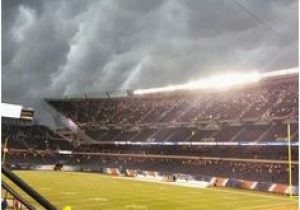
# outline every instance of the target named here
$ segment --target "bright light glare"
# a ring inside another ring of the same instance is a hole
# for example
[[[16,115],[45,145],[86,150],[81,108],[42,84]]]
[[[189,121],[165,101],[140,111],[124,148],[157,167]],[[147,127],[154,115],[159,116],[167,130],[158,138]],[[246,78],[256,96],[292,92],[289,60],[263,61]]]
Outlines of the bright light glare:
[[[261,77],[265,78],[269,77],[273,77],[286,75],[295,74],[299,73],[299,69],[297,68],[294,68],[290,69],[280,70],[268,72],[263,73]]]
[[[143,94],[161,92],[169,92],[177,90],[182,90],[187,89],[185,90],[206,89],[221,89],[228,88],[232,86],[237,85],[248,83],[257,82],[260,78],[260,74],[257,72],[249,72],[244,74],[240,73],[232,73],[218,76],[212,77],[206,79],[202,79],[194,81],[191,81],[184,84],[176,85],[171,85],[164,87],[148,89],[140,89],[134,90],[134,94]]]
[[[278,76],[293,74],[299,73],[299,68],[293,68],[295,69],[290,69],[274,71],[270,72],[261,73],[253,71],[254,72],[240,73],[232,73],[216,76],[211,77],[206,79],[202,79],[188,82],[184,84],[175,85],[171,85],[163,87],[147,89],[140,89],[134,90],[134,94],[145,94],[161,92],[169,92],[179,90],[185,90],[208,89],[224,89],[229,88],[233,86],[246,84],[250,83],[254,83],[258,81],[263,78]]]

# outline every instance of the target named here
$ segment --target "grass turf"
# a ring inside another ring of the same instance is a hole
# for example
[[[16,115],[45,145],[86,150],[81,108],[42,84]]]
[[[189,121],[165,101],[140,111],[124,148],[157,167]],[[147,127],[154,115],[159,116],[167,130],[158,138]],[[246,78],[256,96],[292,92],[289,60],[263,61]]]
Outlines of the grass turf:
[[[39,192],[60,209],[67,205],[72,206],[72,210],[128,210],[132,209],[139,210],[217,210],[294,210],[298,209],[298,203],[297,199],[273,194],[230,189],[226,188],[214,188],[202,189],[163,184],[159,183],[145,182],[96,174],[63,172],[27,171],[18,171],[15,173],[25,180]]]

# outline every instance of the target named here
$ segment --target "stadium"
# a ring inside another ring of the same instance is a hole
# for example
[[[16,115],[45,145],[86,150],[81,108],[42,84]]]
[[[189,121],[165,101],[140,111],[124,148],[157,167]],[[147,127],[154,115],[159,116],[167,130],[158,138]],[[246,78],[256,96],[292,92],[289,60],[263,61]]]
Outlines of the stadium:
[[[20,119],[2,118],[2,159],[4,165],[12,170],[38,192],[60,209],[67,205],[75,209],[197,209],[291,209],[297,209],[298,183],[298,69],[291,69],[259,74],[255,80],[236,82],[232,78],[232,84],[223,89],[206,87],[191,89],[176,89],[133,90],[123,91],[121,96],[108,95],[105,97],[85,95],[81,97],[50,98],[44,99],[52,108],[59,113],[65,124],[65,129],[52,130],[48,127],[30,123],[34,110],[22,108]]]
[[[0,5],[1,11],[1,210],[250,210],[298,210],[299,206],[299,0],[90,0],[86,1],[78,0],[3,0]]]

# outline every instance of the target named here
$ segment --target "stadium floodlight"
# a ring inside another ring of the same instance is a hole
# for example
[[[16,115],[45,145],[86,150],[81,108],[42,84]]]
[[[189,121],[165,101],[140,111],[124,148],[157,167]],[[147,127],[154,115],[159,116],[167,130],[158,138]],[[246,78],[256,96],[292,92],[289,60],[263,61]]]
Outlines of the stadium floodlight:
[[[248,72],[244,73],[229,73],[221,75],[209,77],[209,78],[192,81],[183,84],[175,85],[169,85],[164,87],[145,89],[137,89],[133,91],[133,94],[137,95],[154,93],[163,92],[170,92],[178,90],[185,90],[208,89],[224,89],[236,86],[237,85],[242,85],[256,82],[260,80],[268,77],[272,77],[281,76],[300,73],[297,67],[292,69],[288,69],[269,72],[262,73],[255,71]]]

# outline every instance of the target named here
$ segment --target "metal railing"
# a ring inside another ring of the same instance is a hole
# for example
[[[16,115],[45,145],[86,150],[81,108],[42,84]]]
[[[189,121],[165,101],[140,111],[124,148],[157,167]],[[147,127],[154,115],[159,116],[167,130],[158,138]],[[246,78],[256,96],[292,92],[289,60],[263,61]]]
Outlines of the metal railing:
[[[38,203],[43,207],[48,210],[57,210],[57,208],[31,187],[19,177],[8,169],[6,167],[2,166],[2,173],[10,180],[21,189],[26,193]],[[8,191],[11,194],[25,206],[30,210],[36,210],[36,208],[31,205],[9,186],[2,180],[2,187]]]
[[[2,179],[2,185],[1,183],[2,188],[3,188],[17,200],[28,209],[31,210],[36,210],[36,208],[32,205],[20,195],[5,182]]]

